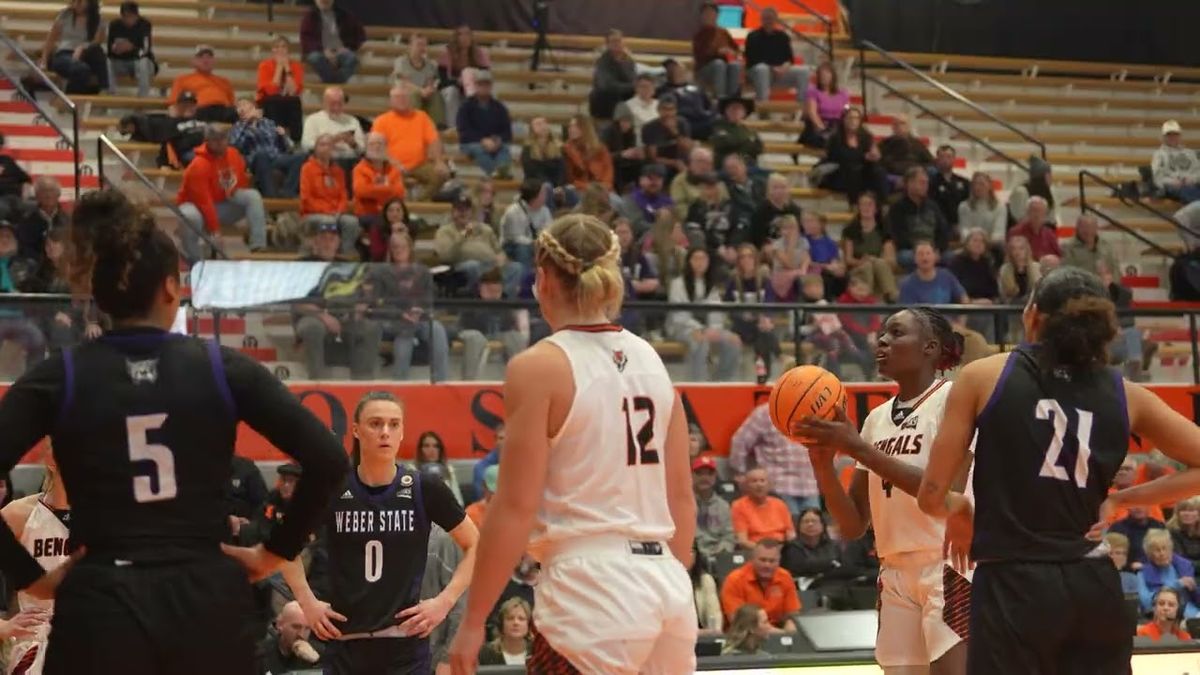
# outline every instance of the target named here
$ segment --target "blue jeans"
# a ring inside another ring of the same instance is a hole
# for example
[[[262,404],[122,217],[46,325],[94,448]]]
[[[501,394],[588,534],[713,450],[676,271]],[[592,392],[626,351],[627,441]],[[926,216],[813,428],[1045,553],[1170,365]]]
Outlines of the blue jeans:
[[[261,195],[256,189],[239,189],[226,200],[215,204],[217,215],[220,225],[230,225],[243,219],[247,221],[249,232],[249,246],[252,251],[266,248],[266,216]],[[192,203],[184,203],[178,206],[182,214],[195,228],[183,226],[180,230],[180,237],[185,257],[190,261],[196,261],[205,257],[202,241],[196,230],[204,230],[206,225],[201,211]],[[211,233],[215,242],[220,243],[220,232]]]
[[[468,143],[460,145],[461,150],[488,176],[492,176],[498,170],[508,171],[513,163],[508,146],[503,144],[493,153],[484,149],[481,143]]]
[[[794,88],[796,92],[796,100],[803,104],[809,80],[809,69],[802,65],[792,65],[780,76],[775,75],[770,64],[760,63],[749,68],[749,77],[754,87],[756,101],[769,101],[771,89],[773,84],[783,88]]]
[[[486,272],[496,267],[496,263],[476,260],[465,260],[453,265],[454,270],[464,275],[468,287],[473,289],[478,286],[479,279]],[[501,267],[504,290],[509,297],[516,297],[519,290],[519,286],[524,273],[524,269],[521,264],[510,260]]]
[[[532,244],[524,244],[513,242],[508,242],[503,244],[503,250],[510,260],[518,263],[527,269],[533,267],[534,247]]]
[[[1114,361],[1120,362],[1141,361],[1143,354],[1143,340],[1141,330],[1134,326],[1121,328],[1120,332],[1110,345],[1110,355]]]
[[[307,158],[305,153],[269,155],[264,152],[256,152],[250,160],[250,167],[253,177],[255,188],[266,198],[292,198],[298,197],[301,171],[303,165]],[[284,173],[284,180],[281,188],[276,189],[272,174],[278,169]]]
[[[311,52],[305,55],[305,62],[311,66],[323,83],[346,83],[355,73],[359,63],[356,54],[350,51],[346,51],[338,54],[333,62],[323,52]]]
[[[1200,185],[1196,184],[1190,184],[1178,187],[1168,187],[1164,189],[1166,196],[1185,204],[1189,204],[1195,201],[1200,201]]]
[[[433,382],[442,382],[448,380],[448,369],[449,342],[446,328],[438,321],[423,321],[418,324],[401,327],[393,342],[393,375],[398,380],[404,381],[408,380],[411,367],[413,350],[416,342],[424,343],[429,353],[429,359]]]
[[[133,59],[124,59],[110,58],[106,61],[108,65],[109,93],[116,94],[117,77],[131,76],[136,78],[138,89],[138,96],[143,98],[148,97],[155,70],[154,62],[147,57]]]
[[[720,58],[712,61],[699,68],[696,74],[696,81],[712,88],[717,99],[740,95],[741,87],[742,64],[738,62],[727,62]]]

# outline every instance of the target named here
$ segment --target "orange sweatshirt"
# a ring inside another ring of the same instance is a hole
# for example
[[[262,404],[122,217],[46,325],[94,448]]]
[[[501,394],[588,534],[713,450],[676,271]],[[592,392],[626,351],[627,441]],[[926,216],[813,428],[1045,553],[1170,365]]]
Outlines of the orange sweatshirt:
[[[220,225],[216,211],[215,204],[226,200],[235,191],[249,187],[245,162],[239,151],[230,146],[221,157],[212,156],[206,143],[196,148],[195,157],[185,170],[177,200],[177,204],[193,203],[203,215],[206,228],[211,232],[218,232]]]
[[[300,211],[302,216],[312,214],[340,214],[346,212],[348,201],[344,172],[336,163],[322,164],[315,157],[311,157],[302,165],[300,183]]]
[[[281,87],[275,83],[277,63],[274,59],[266,59],[258,64],[256,91],[256,99],[259,103],[267,96],[277,95],[281,94]],[[284,77],[291,80],[295,88],[295,95],[299,96],[303,90],[303,84],[304,70],[302,65],[299,61],[291,60],[288,65],[288,74]]]
[[[354,168],[352,174],[354,197],[354,213],[359,216],[379,215],[385,203],[394,198],[404,198],[406,192],[402,175],[390,162],[385,163],[382,172],[371,162],[364,157]]]
[[[234,91],[229,80],[223,77],[213,74],[205,74],[198,72],[193,72],[175,77],[168,100],[168,105],[176,103],[180,94],[184,91],[191,91],[197,96],[197,107],[204,107],[214,105],[234,106],[235,100]]]

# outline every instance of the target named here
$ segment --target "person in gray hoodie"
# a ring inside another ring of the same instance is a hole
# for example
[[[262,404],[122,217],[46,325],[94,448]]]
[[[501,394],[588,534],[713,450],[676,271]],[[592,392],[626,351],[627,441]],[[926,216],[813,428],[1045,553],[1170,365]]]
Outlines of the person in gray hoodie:
[[[1200,200],[1200,158],[1195,151],[1184,147],[1182,143],[1182,128],[1177,120],[1168,120],[1162,124],[1162,136],[1163,144],[1155,151],[1152,161],[1152,172],[1154,185],[1163,191],[1167,197],[1186,204]]]

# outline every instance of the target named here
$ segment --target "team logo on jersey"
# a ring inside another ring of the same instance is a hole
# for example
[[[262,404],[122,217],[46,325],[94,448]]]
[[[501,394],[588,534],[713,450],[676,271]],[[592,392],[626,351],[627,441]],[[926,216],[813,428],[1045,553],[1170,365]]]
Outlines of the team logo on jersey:
[[[918,416],[912,415],[902,420],[899,426],[899,430],[903,430],[916,429],[918,422]]]
[[[344,500],[347,499],[353,499],[353,495],[349,489],[348,489],[341,495],[340,499]]]
[[[619,372],[623,372],[627,364],[628,360],[623,350],[613,350],[612,354],[613,358],[613,361]]]
[[[412,475],[408,475],[406,474],[401,477],[400,481],[400,485],[404,487],[411,486],[413,483],[413,479]]]
[[[158,373],[157,371],[158,359],[151,359],[138,361],[126,360],[127,369],[131,380],[134,384],[152,384],[156,382]]]

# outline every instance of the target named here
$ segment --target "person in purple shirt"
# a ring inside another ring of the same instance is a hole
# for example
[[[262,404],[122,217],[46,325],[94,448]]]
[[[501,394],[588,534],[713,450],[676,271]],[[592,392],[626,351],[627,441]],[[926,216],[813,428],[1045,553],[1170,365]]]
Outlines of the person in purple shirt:
[[[844,110],[850,101],[849,92],[839,87],[837,74],[832,64],[828,62],[822,62],[816,71],[815,82],[809,85],[805,96],[803,114],[804,128],[798,142],[810,147],[822,148],[838,126]]]
[[[801,219],[803,233],[809,245],[809,253],[812,264],[810,268],[819,271],[823,279],[826,299],[836,298],[845,290],[847,269],[842,257],[842,253],[838,243],[826,233],[826,215],[811,211],[805,211]]]
[[[915,246],[914,253],[916,268],[900,285],[899,303],[907,305],[927,305],[966,304],[969,299],[964,288],[951,272],[941,267],[937,267],[938,253],[930,241],[918,241]]]
[[[655,220],[660,209],[671,209],[674,205],[673,200],[664,188],[667,171],[663,164],[654,163],[643,166],[638,185],[622,202],[621,214],[629,220],[635,232],[644,233]]]

